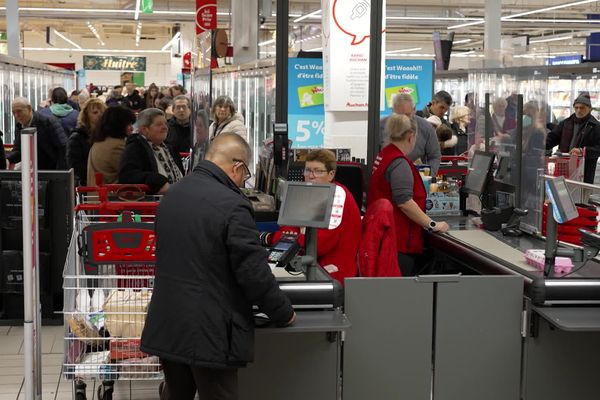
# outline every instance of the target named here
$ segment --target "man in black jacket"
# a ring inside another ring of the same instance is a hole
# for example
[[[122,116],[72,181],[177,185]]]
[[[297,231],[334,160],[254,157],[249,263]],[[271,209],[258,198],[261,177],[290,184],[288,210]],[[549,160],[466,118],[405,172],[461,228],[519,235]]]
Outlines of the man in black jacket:
[[[16,122],[14,145],[13,149],[6,158],[9,160],[9,168],[13,169],[15,164],[21,161],[21,130],[25,128],[32,127],[37,128],[37,153],[38,169],[43,170],[57,170],[66,169],[66,159],[65,155],[66,145],[68,138],[62,127],[60,122],[55,117],[49,116],[45,116],[33,111],[30,101],[23,97],[16,97],[12,104],[12,112]]]
[[[192,145],[191,135],[190,120],[191,111],[190,101],[185,95],[179,95],[173,99],[173,117],[168,122],[168,134],[166,142],[172,146],[173,146],[177,153],[189,153]]]
[[[585,148],[584,178],[584,182],[593,184],[596,165],[600,152],[600,122],[594,118],[591,114],[592,107],[589,92],[581,92],[575,101],[573,105],[575,112],[556,126],[548,135],[546,139],[546,149],[549,150],[558,145],[560,152],[578,156],[582,156]]]
[[[198,390],[201,399],[237,400],[237,370],[253,360],[254,332],[252,305],[256,305],[278,325],[283,326],[294,322],[295,314],[288,299],[279,288],[267,263],[267,253],[261,246],[253,218],[252,205],[239,189],[249,177],[250,148],[244,139],[234,134],[223,134],[213,141],[204,160],[200,161],[192,173],[170,188],[161,201],[156,218],[157,248],[157,265],[155,285],[142,338],[141,351],[160,356],[167,384],[160,399],[192,400]]]

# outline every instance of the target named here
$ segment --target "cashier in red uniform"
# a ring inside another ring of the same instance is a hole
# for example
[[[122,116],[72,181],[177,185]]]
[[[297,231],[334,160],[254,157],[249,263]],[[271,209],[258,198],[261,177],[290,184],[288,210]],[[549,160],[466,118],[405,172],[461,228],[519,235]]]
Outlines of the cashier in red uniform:
[[[305,182],[320,183],[335,183],[337,187],[332,212],[332,216],[329,229],[318,229],[317,236],[317,261],[329,274],[343,285],[346,277],[356,277],[358,269],[356,261],[361,234],[361,219],[358,207],[352,195],[347,188],[335,181],[336,163],[336,156],[329,150],[320,149],[307,154],[304,172]],[[272,245],[277,242],[283,233],[299,233],[299,229],[295,227],[283,227],[266,240]],[[302,235],[298,241],[303,242]],[[342,218],[334,218],[339,215]]]
[[[377,199],[386,198],[396,205],[394,209],[394,217],[396,229],[398,260],[403,276],[413,276],[419,273],[421,267],[418,262],[418,256],[423,253],[424,241],[424,230],[436,232],[445,232],[449,229],[447,223],[434,221],[425,213],[426,191],[421,177],[413,163],[406,155],[412,151],[416,142],[416,126],[406,115],[394,114],[388,118],[385,129],[391,143],[383,148],[374,162],[367,200],[367,210]]]

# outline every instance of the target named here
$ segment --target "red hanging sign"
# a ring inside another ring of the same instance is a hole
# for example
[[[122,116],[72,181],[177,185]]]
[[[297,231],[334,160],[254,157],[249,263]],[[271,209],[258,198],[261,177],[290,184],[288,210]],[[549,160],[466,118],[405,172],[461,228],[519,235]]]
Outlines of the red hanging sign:
[[[197,35],[209,30],[217,29],[217,0],[196,0],[196,33]]]

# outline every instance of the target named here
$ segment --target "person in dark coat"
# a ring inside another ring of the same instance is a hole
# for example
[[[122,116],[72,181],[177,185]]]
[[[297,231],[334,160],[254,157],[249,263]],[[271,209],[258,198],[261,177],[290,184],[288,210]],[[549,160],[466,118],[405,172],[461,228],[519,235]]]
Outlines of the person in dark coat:
[[[3,140],[3,133],[4,132],[0,131],[0,170],[5,170],[7,167],[6,157]]]
[[[123,87],[119,85],[117,85],[110,91],[108,99],[106,101],[106,105],[110,107],[111,106],[126,105],[126,101],[124,96],[122,96],[122,91]]]
[[[91,134],[99,127],[102,116],[107,107],[103,101],[96,98],[92,98],[85,102],[78,118],[78,125],[76,129],[72,131],[67,143],[66,156],[68,169],[73,167],[76,186],[86,186],[87,182],[87,172],[88,158],[91,146]]]
[[[570,116],[558,124],[548,135],[546,139],[546,150],[550,150],[558,144],[560,152],[578,156],[582,156],[585,149],[584,182],[593,184],[596,165],[600,152],[600,122],[595,118],[591,114],[592,107],[589,92],[581,92],[575,101],[573,106],[575,112]]]
[[[164,194],[172,184],[183,178],[184,171],[181,159],[171,146],[164,143],[167,136],[167,122],[164,114],[160,109],[150,108],[141,112],[138,116],[138,122],[139,134],[131,135],[127,140],[121,159],[119,170],[119,183],[140,184],[145,184],[149,186],[152,193]]]
[[[16,97],[12,104],[12,112],[16,122],[14,145],[13,149],[7,157],[9,161],[9,168],[14,170],[14,164],[21,162],[21,132],[23,128],[33,127],[37,128],[37,151],[38,169],[43,170],[57,170],[66,169],[66,161],[65,152],[66,144],[68,139],[61,124],[58,119],[52,116],[46,116],[33,111],[30,101],[23,97]]]
[[[125,98],[125,105],[133,111],[137,113],[146,108],[146,105],[144,99],[140,94],[138,90],[135,89],[135,85],[132,83],[126,83],[127,96]]]
[[[214,140],[206,155],[192,173],[172,187],[161,200],[156,216],[157,256],[156,280],[141,341],[141,351],[161,357],[166,383],[161,399],[192,400],[198,390],[201,399],[238,400],[237,370],[253,360],[254,332],[252,306],[257,305],[276,325],[285,326],[294,322],[295,314],[288,299],[280,289],[267,263],[267,253],[260,243],[250,202],[239,189],[249,177],[250,147],[244,139],[234,134],[223,134]]]
[[[191,129],[190,124],[191,108],[190,101],[185,95],[180,95],[173,99],[173,117],[168,122],[169,125],[168,134],[166,142],[175,148],[178,153],[186,153],[190,152],[191,144]]]
[[[50,117],[54,116],[59,120],[67,137],[72,130],[76,129],[79,112],[69,103],[69,99],[67,93],[63,87],[56,87],[51,92],[51,105],[48,107],[40,109],[39,112],[44,115]]]

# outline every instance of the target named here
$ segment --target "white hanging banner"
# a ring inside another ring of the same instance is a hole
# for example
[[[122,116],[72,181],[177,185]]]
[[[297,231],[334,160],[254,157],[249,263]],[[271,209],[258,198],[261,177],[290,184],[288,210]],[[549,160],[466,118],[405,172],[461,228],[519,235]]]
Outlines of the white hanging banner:
[[[323,32],[322,36],[323,44],[323,56],[325,72],[324,76],[325,94],[325,111],[368,111],[369,73],[370,0],[322,0],[323,20]],[[383,6],[383,29],[385,32],[385,0]],[[382,54],[385,54],[385,35],[382,37]]]

